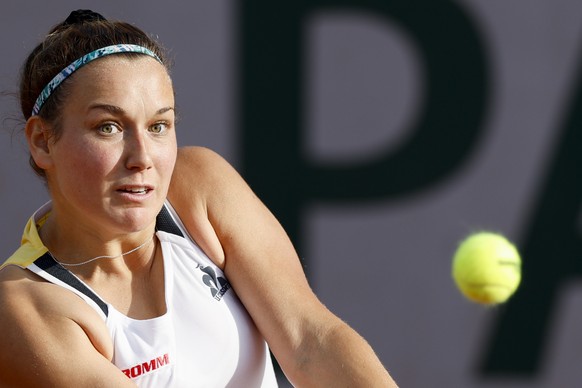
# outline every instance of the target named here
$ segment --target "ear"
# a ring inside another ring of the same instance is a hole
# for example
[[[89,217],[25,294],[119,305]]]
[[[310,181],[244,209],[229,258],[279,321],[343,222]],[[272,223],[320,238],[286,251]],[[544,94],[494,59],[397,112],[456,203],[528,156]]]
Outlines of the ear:
[[[46,128],[44,121],[40,117],[35,115],[28,119],[25,126],[25,133],[29,148],[30,153],[37,166],[45,170],[49,168],[52,164],[49,145],[51,134]]]

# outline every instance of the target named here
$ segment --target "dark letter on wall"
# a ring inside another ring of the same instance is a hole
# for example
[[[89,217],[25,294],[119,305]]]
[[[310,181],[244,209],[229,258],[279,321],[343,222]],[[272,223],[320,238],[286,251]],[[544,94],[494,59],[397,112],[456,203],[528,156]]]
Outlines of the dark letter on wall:
[[[523,261],[523,280],[517,293],[502,309],[493,329],[489,346],[481,367],[484,375],[513,375],[532,376],[540,370],[543,352],[549,338],[552,320],[561,285],[582,275],[581,206],[582,188],[582,80],[580,75],[567,119],[562,125],[564,132],[560,135],[561,142],[548,169],[549,174],[541,189],[541,195],[529,226],[522,251]]]
[[[487,105],[489,76],[483,43],[469,16],[455,3],[442,0],[423,1],[413,0],[346,0],[342,1],[308,0],[281,1],[254,0],[240,2],[239,120],[241,127],[241,166],[244,177],[282,223],[302,257],[306,257],[303,247],[308,236],[304,233],[302,224],[308,205],[314,203],[359,203],[408,195],[424,190],[442,181],[462,165],[476,145],[483,128]],[[303,101],[305,76],[302,72],[305,61],[304,29],[309,17],[337,11],[365,14],[397,26],[407,35],[420,55],[424,82],[418,116],[407,130],[409,140],[400,147],[361,164],[343,165],[310,162],[304,154],[305,144]]]
[[[407,195],[439,182],[460,167],[475,145],[482,128],[487,100],[487,71],[483,44],[468,16],[454,3],[447,1],[390,1],[374,0],[277,2],[265,0],[241,2],[241,74],[240,117],[242,128],[242,168],[246,179],[284,225],[300,252],[302,245],[301,223],[305,206],[315,201],[354,203]],[[357,12],[380,18],[399,27],[410,37],[421,57],[425,83],[418,117],[408,130],[413,133],[402,147],[364,164],[350,165],[311,164],[303,157],[304,138],[302,102],[304,79],[302,68],[304,61],[303,27],[307,18],[317,12],[323,13],[336,11]]]

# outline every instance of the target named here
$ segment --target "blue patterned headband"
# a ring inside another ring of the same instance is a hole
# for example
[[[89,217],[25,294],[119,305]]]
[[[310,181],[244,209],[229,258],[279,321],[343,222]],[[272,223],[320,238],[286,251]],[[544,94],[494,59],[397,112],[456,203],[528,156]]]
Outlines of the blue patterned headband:
[[[38,114],[44,104],[59,85],[73,73],[86,64],[98,58],[117,53],[140,53],[148,55],[156,59],[161,63],[161,59],[152,51],[142,46],[130,44],[118,44],[98,49],[74,61],[54,77],[44,88],[39,95],[34,105],[32,112],[33,116]]]

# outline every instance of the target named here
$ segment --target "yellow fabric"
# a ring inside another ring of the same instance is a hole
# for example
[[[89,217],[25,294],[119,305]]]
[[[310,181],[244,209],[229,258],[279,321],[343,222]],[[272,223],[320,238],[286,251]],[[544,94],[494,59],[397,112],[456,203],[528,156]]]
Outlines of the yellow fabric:
[[[40,218],[37,224],[34,214],[29,220],[23,232],[20,248],[1,265],[0,268],[1,269],[8,265],[16,265],[25,268],[48,251],[42,242],[39,235],[38,230],[44,223],[49,214],[48,212]]]

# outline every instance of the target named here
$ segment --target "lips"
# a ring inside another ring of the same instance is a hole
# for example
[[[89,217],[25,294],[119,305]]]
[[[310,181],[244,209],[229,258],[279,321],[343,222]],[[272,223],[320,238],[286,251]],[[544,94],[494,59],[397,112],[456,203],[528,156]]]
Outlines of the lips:
[[[152,187],[148,185],[126,185],[116,190],[119,192],[133,194],[138,194],[136,195],[143,194],[141,195],[146,194],[154,189]]]

